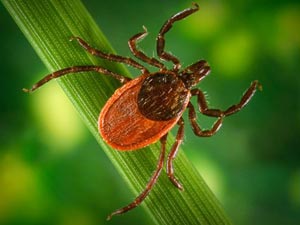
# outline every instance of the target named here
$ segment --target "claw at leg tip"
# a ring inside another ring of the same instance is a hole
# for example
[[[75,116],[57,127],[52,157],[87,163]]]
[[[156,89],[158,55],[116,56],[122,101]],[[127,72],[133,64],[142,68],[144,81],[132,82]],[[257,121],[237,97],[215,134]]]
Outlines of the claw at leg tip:
[[[106,220],[108,221],[111,220],[112,216],[113,215],[108,215],[110,216],[107,216]]]
[[[24,88],[21,90],[26,93],[30,93],[32,91],[30,89]]]
[[[180,184],[177,180],[173,179],[175,180],[172,179],[171,181],[174,185],[174,186],[180,190],[180,191],[184,191],[184,189],[182,185],[181,186],[181,182]]]
[[[111,220],[114,215],[118,215],[119,214],[118,211],[116,211],[108,215],[106,219],[107,221]]]
[[[261,83],[257,80],[255,81],[257,84],[257,89],[260,91],[264,90],[263,89],[263,87]]]
[[[177,187],[180,191],[184,191],[184,189],[182,185],[180,184],[178,184]]]
[[[192,2],[192,5],[197,9],[199,9],[199,5],[195,2]]]
[[[259,91],[262,91],[263,89],[263,87],[261,83],[258,83],[258,87]]]
[[[148,30],[147,29],[144,25],[142,26],[145,33],[148,33]]]
[[[74,40],[75,39],[77,38],[75,36],[71,36],[69,40],[70,42]]]

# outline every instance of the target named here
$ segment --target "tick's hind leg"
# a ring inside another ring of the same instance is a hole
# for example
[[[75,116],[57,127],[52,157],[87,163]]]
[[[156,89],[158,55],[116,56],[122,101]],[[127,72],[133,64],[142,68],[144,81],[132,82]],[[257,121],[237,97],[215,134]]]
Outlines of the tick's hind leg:
[[[143,27],[145,32],[139,33],[135,35],[129,39],[128,43],[130,50],[134,56],[143,61],[153,66],[157,67],[161,69],[164,68],[164,64],[163,64],[156,59],[155,58],[151,58],[146,55],[141,51],[137,49],[136,43],[144,38],[148,33],[145,27]]]
[[[73,73],[84,72],[93,71],[106,75],[110,76],[118,80],[123,84],[127,82],[131,79],[115,73],[111,71],[101,67],[97,66],[72,66],[74,67],[70,67],[63,69],[59,70],[46,76],[39,81],[35,84],[33,85],[31,89],[28,89],[24,88],[23,91],[26,92],[32,92],[46,83],[51,80],[56,78],[61,77],[68,74]]]
[[[179,126],[176,137],[176,140],[172,147],[168,156],[167,163],[167,174],[172,183],[178,188],[178,189],[183,190],[183,187],[174,175],[173,165],[173,161],[178,151],[179,147],[183,140],[184,134],[184,121],[181,117],[177,123]]]
[[[75,39],[83,48],[93,55],[112,61],[117,62],[123,63],[129,65],[138,69],[144,74],[144,73],[148,73],[148,70],[143,66],[134,60],[130,58],[117,55],[109,53],[105,53],[99,50],[92,47],[85,41],[82,38],[78,37],[73,37],[69,40],[71,41]]]
[[[198,11],[199,7],[198,4],[194,3],[193,4],[194,8],[189,8],[178,13],[173,16],[165,22],[165,23],[160,30],[160,31],[157,37],[157,53],[161,60],[171,61],[174,63],[174,67],[173,69],[174,71],[178,71],[180,69],[181,65],[179,61],[176,57],[169,53],[165,52],[165,40],[164,36],[171,28],[173,23],[177,21],[181,20],[193,13],[197,11]]]
[[[113,217],[111,216],[122,214],[136,207],[140,204],[142,203],[142,202],[147,196],[152,189],[158,178],[162,169],[164,161],[165,155],[167,134],[160,139],[161,145],[161,151],[158,162],[157,167],[154,173],[150,179],[146,187],[142,193],[137,197],[136,198],[133,202],[122,208],[117,210],[109,215],[107,218],[107,220],[109,220]]]

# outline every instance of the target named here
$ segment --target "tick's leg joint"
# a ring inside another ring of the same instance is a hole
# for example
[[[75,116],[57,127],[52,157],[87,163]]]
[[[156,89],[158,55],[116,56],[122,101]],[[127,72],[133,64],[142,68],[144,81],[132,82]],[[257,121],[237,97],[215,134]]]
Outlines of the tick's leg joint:
[[[70,41],[71,40],[77,40],[78,43],[87,51],[91,54],[98,57],[111,61],[116,62],[123,63],[133,67],[140,70],[143,74],[145,73],[149,73],[149,71],[142,65],[134,60],[130,58],[117,55],[110,53],[105,53],[102,51],[92,47],[85,41],[82,38],[78,37],[71,37]]]
[[[198,124],[197,125],[196,117],[196,113],[194,107],[191,103],[188,104],[189,112],[189,119],[192,126],[193,131],[195,135],[202,137],[209,137],[215,134],[220,128],[222,124],[223,120],[223,116],[219,116],[215,123],[213,125],[211,129],[207,130],[202,130]]]
[[[139,33],[131,37],[128,42],[129,48],[133,55],[139,59],[153,66],[163,69],[165,68],[164,64],[163,64],[156,59],[152,57],[152,58],[147,56],[146,54],[137,48],[137,42],[142,40],[148,33],[146,28],[147,27],[143,26],[144,32]]]
[[[257,81],[253,81],[250,86],[245,92],[242,97],[239,103],[231,106],[227,108],[227,109],[223,111],[219,109],[209,109],[206,101],[204,93],[200,90],[199,89],[195,89],[191,90],[191,93],[194,97],[196,94],[200,113],[204,114],[204,115],[212,117],[216,117],[218,118],[210,130],[204,130],[203,132],[199,126],[196,121],[196,115],[195,110],[192,104],[190,103],[188,104],[189,112],[189,119],[191,123],[194,133],[199,136],[207,137],[211,136],[217,132],[221,126],[224,117],[231,115],[241,110],[250,100],[253,96],[255,92],[258,88],[260,90],[262,89],[262,85]]]
[[[179,149],[179,147],[183,140],[184,134],[184,122],[183,118],[180,118],[177,123],[179,126],[176,137],[176,140],[173,145],[168,156],[167,163],[167,174],[172,183],[178,188],[178,189],[183,190],[183,186],[182,185],[174,175],[173,162]]]

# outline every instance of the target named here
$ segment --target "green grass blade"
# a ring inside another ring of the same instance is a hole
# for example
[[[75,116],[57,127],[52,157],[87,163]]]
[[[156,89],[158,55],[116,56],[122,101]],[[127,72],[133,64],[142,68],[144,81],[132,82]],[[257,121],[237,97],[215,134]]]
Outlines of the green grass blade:
[[[67,41],[72,36],[80,36],[94,46],[106,52],[113,52],[106,39],[85,8],[79,0],[67,0],[63,1],[57,0],[47,1],[29,0],[2,0],[2,2],[18,25],[39,56],[51,72],[69,66],[95,64],[101,65],[121,74],[129,75],[124,66],[116,63],[112,63],[98,59],[88,54],[74,42]],[[97,126],[97,121],[100,110],[116,88],[120,86],[118,82],[106,77],[91,73],[83,73],[58,79],[61,86],[102,148],[111,160],[131,189],[137,194],[143,189],[156,165],[159,153],[159,145],[156,144],[139,151],[127,152],[119,152],[112,149],[104,143],[98,133]],[[170,183],[164,172],[153,190],[142,205],[146,208],[146,210],[158,224],[174,225],[191,224],[213,225],[230,224],[220,205],[201,177],[184,155],[181,150],[175,162],[176,174],[184,186],[185,192],[180,192]],[[173,140],[172,136],[168,142],[168,148]]]

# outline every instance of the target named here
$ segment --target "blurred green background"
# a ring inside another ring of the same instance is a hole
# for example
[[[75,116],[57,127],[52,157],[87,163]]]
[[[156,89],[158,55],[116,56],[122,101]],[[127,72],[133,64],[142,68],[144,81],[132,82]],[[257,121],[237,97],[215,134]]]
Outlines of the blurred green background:
[[[175,25],[167,35],[167,49],[179,57],[185,66],[201,58],[207,59],[212,68],[212,73],[198,86],[208,94],[210,106],[223,109],[239,100],[241,95],[254,79],[260,80],[264,90],[256,93],[253,99],[242,112],[226,119],[221,130],[212,138],[196,138],[188,125],[186,126],[184,148],[189,158],[205,179],[220,201],[234,224],[249,225],[253,224],[292,225],[300,224],[300,81],[299,77],[300,51],[300,4],[296,1],[215,1],[200,1],[201,11]],[[114,218],[111,222],[105,222],[106,214],[130,201],[134,197],[113,167],[111,163],[82,123],[74,109],[55,82],[50,83],[36,93],[29,96],[21,92],[22,87],[28,87],[48,72],[10,16],[2,5],[0,5],[0,61],[1,65],[0,88],[1,113],[0,120],[0,224],[56,224],[60,225],[127,224],[154,224],[141,206],[124,216]],[[126,41],[134,34],[141,31],[144,24],[151,34],[139,45],[150,55],[155,53],[155,36],[164,22],[173,14],[192,5],[189,1],[154,0],[150,1],[125,1],[117,0],[103,4],[96,0],[85,0],[84,3],[119,55],[130,56]],[[208,128],[214,120],[199,115],[198,122]],[[138,72],[132,71],[136,77]]]

